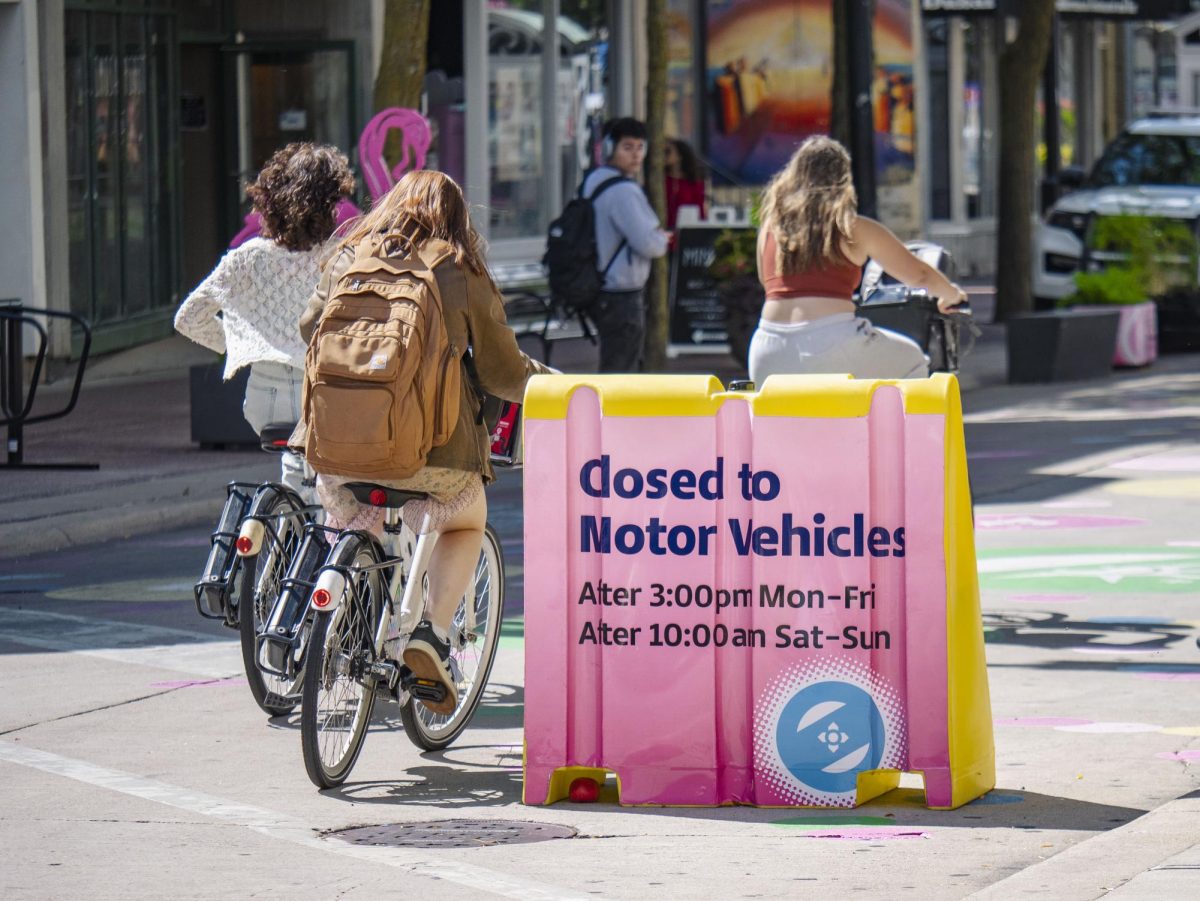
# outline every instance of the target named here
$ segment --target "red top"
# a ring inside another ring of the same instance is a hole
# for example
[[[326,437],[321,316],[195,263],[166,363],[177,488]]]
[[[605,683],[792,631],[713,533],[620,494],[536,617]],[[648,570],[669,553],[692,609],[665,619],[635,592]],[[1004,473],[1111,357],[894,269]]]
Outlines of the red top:
[[[761,269],[759,274],[760,280],[766,290],[766,299],[778,299],[796,297],[828,297],[850,301],[861,279],[861,268],[849,262],[822,266],[805,271],[784,275],[779,272],[776,261],[777,249],[773,233],[768,232],[763,244]]]
[[[701,220],[705,217],[705,186],[703,181],[690,181],[666,175],[665,179],[666,209],[666,230],[671,231],[675,229],[678,210],[681,205],[694,205],[699,207]]]

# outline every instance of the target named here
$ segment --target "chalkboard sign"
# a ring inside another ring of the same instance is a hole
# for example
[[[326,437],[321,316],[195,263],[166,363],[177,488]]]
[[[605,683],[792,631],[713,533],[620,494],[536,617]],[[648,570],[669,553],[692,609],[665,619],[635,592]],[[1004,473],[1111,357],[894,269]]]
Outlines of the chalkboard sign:
[[[725,326],[725,309],[718,293],[718,281],[710,270],[715,259],[714,244],[721,233],[730,227],[727,223],[679,228],[676,232],[677,243],[673,254],[670,292],[671,310],[669,341],[674,351],[701,348],[717,350],[728,345],[728,338]]]

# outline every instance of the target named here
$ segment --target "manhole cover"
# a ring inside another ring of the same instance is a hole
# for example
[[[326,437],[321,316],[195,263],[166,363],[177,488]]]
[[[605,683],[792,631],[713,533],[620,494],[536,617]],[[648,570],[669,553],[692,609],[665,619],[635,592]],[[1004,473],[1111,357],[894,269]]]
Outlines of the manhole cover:
[[[358,827],[326,833],[328,837],[332,837],[357,845],[392,847],[444,848],[477,847],[537,842],[576,837],[575,829],[559,825],[519,821],[456,819]]]

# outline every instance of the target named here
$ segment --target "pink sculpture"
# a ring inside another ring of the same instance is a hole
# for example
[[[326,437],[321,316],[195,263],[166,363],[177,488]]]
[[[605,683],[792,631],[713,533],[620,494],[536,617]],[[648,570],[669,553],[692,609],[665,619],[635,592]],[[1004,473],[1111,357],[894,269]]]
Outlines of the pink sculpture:
[[[359,139],[359,154],[365,183],[372,200],[376,200],[388,191],[407,170],[425,168],[426,157],[432,138],[428,121],[416,110],[394,107],[381,110],[366,125]],[[387,135],[394,128],[399,128],[402,134],[402,158],[396,166],[389,169],[384,154]]]

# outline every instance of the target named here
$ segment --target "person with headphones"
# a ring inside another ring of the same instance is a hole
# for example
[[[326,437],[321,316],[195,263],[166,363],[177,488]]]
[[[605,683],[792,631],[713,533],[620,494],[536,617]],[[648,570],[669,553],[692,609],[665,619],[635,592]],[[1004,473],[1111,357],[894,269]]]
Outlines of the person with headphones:
[[[647,133],[644,123],[627,117],[613,120],[606,124],[602,149],[604,163],[587,174],[582,187],[583,197],[591,197],[600,185],[618,176],[624,180],[597,194],[594,203],[597,262],[603,275],[603,287],[591,313],[598,333],[600,349],[599,372],[635,372],[641,369],[645,328],[644,288],[649,277],[651,260],[666,254],[669,240],[638,181],[647,150]]]

